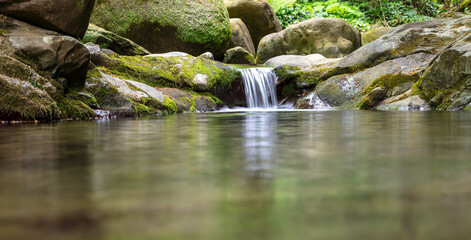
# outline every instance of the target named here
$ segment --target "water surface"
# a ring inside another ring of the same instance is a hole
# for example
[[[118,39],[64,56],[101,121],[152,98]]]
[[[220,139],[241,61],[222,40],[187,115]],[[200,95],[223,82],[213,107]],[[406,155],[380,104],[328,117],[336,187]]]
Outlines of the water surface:
[[[0,239],[141,239],[252,240],[331,239],[335,240],[394,239],[471,239],[471,114],[459,112],[398,113],[358,111],[288,112],[267,112],[188,114],[151,118],[69,122],[50,124],[0,125]]]

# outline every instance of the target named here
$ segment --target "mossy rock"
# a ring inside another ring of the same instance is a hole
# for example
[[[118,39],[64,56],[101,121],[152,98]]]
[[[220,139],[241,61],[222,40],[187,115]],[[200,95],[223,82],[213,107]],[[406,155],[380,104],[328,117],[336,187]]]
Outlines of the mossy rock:
[[[209,92],[215,95],[226,93],[232,91],[234,83],[240,83],[240,73],[236,70],[227,65],[214,61],[203,58],[189,56],[179,57],[157,55],[139,56],[120,56],[112,53],[96,52],[92,54],[92,60],[104,73],[124,79],[144,83],[152,87],[161,87],[177,88],[199,92]],[[198,81],[204,75],[205,84]]]
[[[229,22],[229,15],[223,1],[219,0],[194,1],[178,0],[162,0],[158,1],[144,0],[128,0],[124,5],[122,1],[114,0],[103,0],[96,3],[92,16],[91,22],[112,32],[132,40],[150,51],[154,53],[161,53],[173,51],[181,51],[197,56],[205,52],[212,52],[216,59],[222,59],[231,37],[231,30]]]
[[[117,53],[121,55],[126,55],[130,56],[139,55],[147,55],[151,53],[149,51],[130,40],[92,24],[90,24],[85,35],[82,40],[83,43],[93,43],[98,45],[102,48],[110,49]]]
[[[394,28],[388,27],[379,27],[381,28],[374,29],[372,30],[361,34],[362,45],[366,45],[378,39],[387,33]]]

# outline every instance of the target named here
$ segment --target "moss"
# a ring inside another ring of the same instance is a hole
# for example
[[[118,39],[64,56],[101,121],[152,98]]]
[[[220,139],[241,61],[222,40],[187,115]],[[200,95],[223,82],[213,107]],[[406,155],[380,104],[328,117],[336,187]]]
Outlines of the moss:
[[[73,119],[77,120],[80,119],[84,120],[92,118],[96,115],[95,113],[88,105],[81,101],[72,99],[67,96],[58,101],[58,106],[60,109],[62,113],[62,118]]]
[[[105,64],[99,68],[109,74],[122,78],[144,83],[153,87],[164,87],[177,88],[191,90],[195,84],[193,81],[194,76],[198,74],[204,74],[209,76],[209,86],[212,88],[220,88],[229,89],[233,81],[235,81],[240,74],[238,71],[230,69],[224,70],[218,67],[215,62],[208,60],[189,56],[184,58],[180,57],[157,57],[127,56],[113,56],[107,55],[113,60]]]
[[[0,74],[0,120],[52,120],[60,118],[59,113],[60,113],[56,103],[47,93],[39,89],[38,89],[24,81],[15,79],[10,79],[5,76]]]
[[[175,28],[175,37],[181,41],[200,44],[208,48],[214,48],[214,46],[220,46],[226,49],[231,35],[231,30],[229,22],[229,15],[223,1],[217,0],[194,1],[178,0],[151,1],[147,0],[131,0],[124,4],[120,1],[114,0],[105,0],[103,1],[98,1],[95,6],[91,21],[92,22],[122,36],[132,38],[131,34],[133,29],[138,29],[144,26],[152,27],[155,32],[164,31],[164,28]]]
[[[84,103],[91,108],[98,108],[98,105],[97,100],[94,95],[91,94],[91,93],[84,91],[72,91],[67,94],[67,96],[69,99],[76,100],[80,101]]]
[[[161,102],[156,99],[151,97],[146,97],[148,98],[130,99],[133,104],[136,114],[136,115],[141,116],[149,115],[164,114],[176,114],[178,109],[177,108],[176,104],[169,98],[168,97],[164,98],[164,102]]]
[[[10,32],[10,31],[2,29],[0,29],[0,36],[2,36],[6,34],[9,34]]]
[[[288,96],[295,95],[297,92],[295,88],[295,87],[294,83],[290,83],[290,84],[283,86],[281,90],[281,96],[286,97],[284,96]]]
[[[414,74],[410,75],[401,73],[399,74],[388,74],[384,75],[377,79],[371,84],[368,87],[362,94],[362,95],[367,94],[377,87],[380,87],[386,89],[391,89],[404,83],[409,82],[417,82],[420,78],[418,74]]]

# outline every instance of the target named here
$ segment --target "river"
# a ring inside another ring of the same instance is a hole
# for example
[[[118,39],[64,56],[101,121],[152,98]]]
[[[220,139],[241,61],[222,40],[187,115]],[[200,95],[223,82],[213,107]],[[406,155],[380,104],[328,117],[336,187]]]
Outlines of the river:
[[[286,111],[233,112],[190,114],[132,119],[110,119],[94,121],[76,121],[44,124],[0,125],[0,239],[102,239],[111,240],[128,239],[257,240],[326,239],[330,240],[405,239],[470,239],[471,233],[471,113],[465,112]]]

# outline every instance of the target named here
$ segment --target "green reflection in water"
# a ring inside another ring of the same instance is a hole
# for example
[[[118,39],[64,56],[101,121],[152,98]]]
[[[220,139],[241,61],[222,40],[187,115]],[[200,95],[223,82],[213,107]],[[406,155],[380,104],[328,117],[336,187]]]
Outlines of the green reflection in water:
[[[286,112],[190,114],[132,120],[111,120],[16,126],[0,126],[0,239],[246,239],[469,239],[471,230],[471,113],[401,113],[344,111],[340,112]]]

